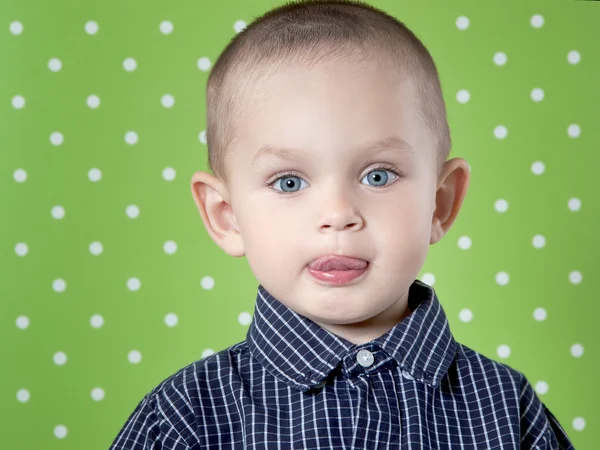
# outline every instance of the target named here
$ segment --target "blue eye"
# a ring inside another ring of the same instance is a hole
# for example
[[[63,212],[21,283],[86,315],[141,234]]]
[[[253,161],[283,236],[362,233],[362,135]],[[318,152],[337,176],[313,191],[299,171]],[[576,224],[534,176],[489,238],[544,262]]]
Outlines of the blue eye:
[[[306,183],[303,179],[289,172],[277,174],[275,179],[266,184],[269,186],[274,185],[280,187],[281,189],[274,188],[274,190],[283,193],[292,193],[297,192],[302,182]],[[366,178],[375,183],[373,186],[378,187],[385,186],[389,178],[386,172],[392,173],[395,177],[400,178],[402,175],[394,166],[386,166],[374,168],[362,179]]]

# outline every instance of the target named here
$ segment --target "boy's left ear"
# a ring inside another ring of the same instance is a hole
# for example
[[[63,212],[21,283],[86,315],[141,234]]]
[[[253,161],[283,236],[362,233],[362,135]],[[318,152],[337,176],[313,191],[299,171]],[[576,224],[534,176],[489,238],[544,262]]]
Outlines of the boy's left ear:
[[[470,166],[467,161],[461,158],[455,158],[445,162],[438,183],[438,189],[436,195],[436,207],[432,220],[430,244],[434,244],[440,241],[450,228],[455,221],[467,192],[470,180]]]

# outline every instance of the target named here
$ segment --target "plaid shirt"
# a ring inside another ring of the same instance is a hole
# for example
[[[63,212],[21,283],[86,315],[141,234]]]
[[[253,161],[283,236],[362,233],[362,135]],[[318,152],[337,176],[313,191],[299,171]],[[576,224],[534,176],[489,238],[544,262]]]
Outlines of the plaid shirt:
[[[574,449],[566,433],[549,409],[540,401],[530,383],[521,372],[486,357],[454,340],[444,311],[433,288],[416,279],[409,292],[410,315],[385,334],[367,343],[356,345],[326,330],[282,304],[259,285],[254,314],[245,341],[190,364],[163,381],[141,400],[116,437],[110,449],[146,450],[155,449],[419,449]]]

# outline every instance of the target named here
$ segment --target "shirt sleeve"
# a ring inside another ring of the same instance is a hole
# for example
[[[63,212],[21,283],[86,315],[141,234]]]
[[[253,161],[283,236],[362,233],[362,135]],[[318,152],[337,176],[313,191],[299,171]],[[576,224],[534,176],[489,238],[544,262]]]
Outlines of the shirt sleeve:
[[[182,435],[178,432],[170,421],[162,415],[157,407],[156,396],[149,392],[139,403],[131,414],[111,445],[109,450],[189,450],[191,447],[187,445]]]
[[[570,441],[565,431],[551,411],[542,403],[546,417],[548,420],[549,424],[546,431],[543,436],[537,444],[535,448],[537,450],[574,450],[574,447]]]
[[[566,433],[556,418],[546,405],[540,400],[529,381],[523,376],[520,402],[521,412],[520,424],[521,428],[521,449],[542,450],[575,450]]]

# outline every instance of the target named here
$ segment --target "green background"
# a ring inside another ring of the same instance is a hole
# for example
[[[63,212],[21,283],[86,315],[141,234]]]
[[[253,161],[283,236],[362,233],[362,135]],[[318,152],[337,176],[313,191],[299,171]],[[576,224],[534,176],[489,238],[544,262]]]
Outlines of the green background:
[[[2,449],[106,449],[142,397],[164,379],[194,361],[244,340],[252,316],[258,283],[244,258],[233,258],[224,253],[208,236],[189,189],[192,172],[207,170],[205,87],[210,68],[229,40],[256,16],[283,2],[235,0],[128,1],[4,0],[0,1],[0,208],[0,362],[0,403]],[[446,236],[431,249],[419,278],[435,287],[457,341],[525,373],[542,401],[554,412],[578,449],[594,449],[600,440],[597,373],[600,336],[593,282],[598,274],[600,200],[596,184],[599,149],[600,4],[592,2],[552,1],[373,1],[368,2],[403,20],[427,45],[440,72],[453,138],[451,157],[464,157],[472,167],[470,188],[458,218]]]

